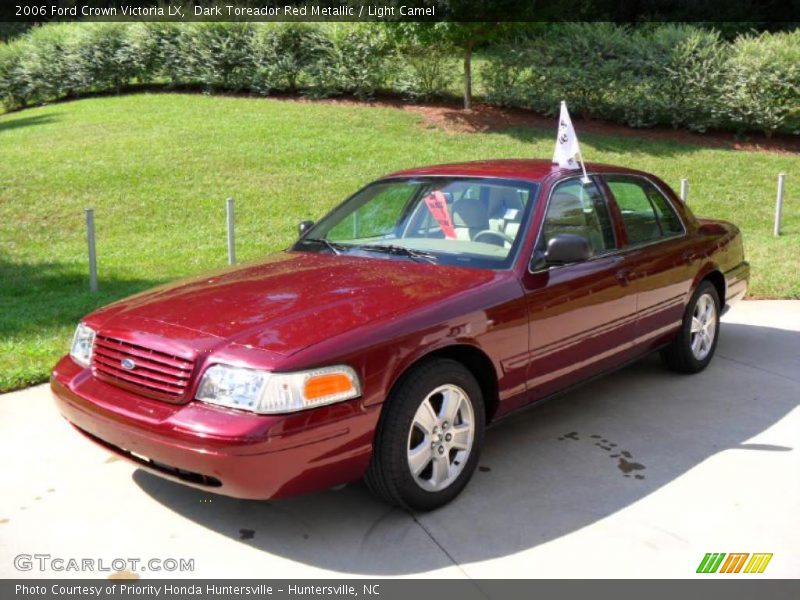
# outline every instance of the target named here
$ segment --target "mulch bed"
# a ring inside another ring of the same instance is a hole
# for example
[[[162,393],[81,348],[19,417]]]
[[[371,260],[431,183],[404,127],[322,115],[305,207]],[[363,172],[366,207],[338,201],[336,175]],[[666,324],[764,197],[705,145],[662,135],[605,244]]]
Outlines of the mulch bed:
[[[422,115],[424,126],[437,128],[452,133],[476,133],[501,131],[506,129],[523,127],[556,130],[556,118],[543,116],[527,110],[503,108],[481,103],[476,104],[470,109],[466,110],[455,104],[445,103],[415,104],[392,98],[382,98],[371,101],[360,101],[349,98],[334,98],[315,100],[300,97],[276,96],[277,99],[304,102],[318,102],[354,106],[392,107]],[[767,138],[762,134],[752,133],[745,136],[738,136],[730,132],[714,131],[696,133],[680,129],[662,128],[639,129],[601,120],[572,118],[578,131],[589,133],[677,143],[744,151],[784,154],[800,154],[800,136],[780,134]]]
[[[499,107],[477,102],[470,110],[463,109],[458,101],[426,103],[412,103],[391,95],[380,96],[368,101],[347,97],[312,99],[295,94],[279,93],[265,98],[271,100],[336,104],[349,106],[388,107],[395,108],[421,115],[423,119],[422,127],[434,127],[450,133],[474,133],[497,132],[512,128],[529,128],[550,130],[555,134],[557,118],[543,116],[529,110]],[[624,137],[633,137],[645,140],[672,142],[707,147],[744,151],[794,155],[800,153],[800,135],[776,134],[769,138],[762,134],[752,133],[742,136],[722,131],[709,131],[705,133],[696,133],[681,129],[663,128],[634,128],[602,120],[577,118],[573,116],[573,122],[579,131],[588,133]],[[125,88],[121,93],[204,93],[195,86],[136,85]],[[221,93],[217,95],[241,97],[262,97],[249,93]],[[85,98],[112,96],[112,92],[101,92],[81,96]],[[58,102],[68,102],[79,98],[68,98]]]

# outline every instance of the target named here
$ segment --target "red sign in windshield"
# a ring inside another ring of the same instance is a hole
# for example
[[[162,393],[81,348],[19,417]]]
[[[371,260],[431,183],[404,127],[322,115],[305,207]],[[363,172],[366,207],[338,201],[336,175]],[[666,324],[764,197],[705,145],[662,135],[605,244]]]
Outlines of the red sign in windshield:
[[[453,222],[450,216],[445,196],[441,191],[436,190],[427,195],[424,200],[429,210],[438,223],[446,238],[451,239],[456,239],[456,234]]]

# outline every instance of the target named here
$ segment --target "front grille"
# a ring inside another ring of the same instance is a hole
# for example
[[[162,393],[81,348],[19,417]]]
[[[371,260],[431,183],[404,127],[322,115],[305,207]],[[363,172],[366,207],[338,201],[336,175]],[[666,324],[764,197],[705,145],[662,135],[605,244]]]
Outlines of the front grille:
[[[93,373],[96,378],[156,399],[177,402],[182,400],[189,382],[193,366],[192,361],[180,357],[113,338],[98,335],[95,340],[92,363]],[[134,369],[127,369],[121,364],[129,360],[135,363]]]

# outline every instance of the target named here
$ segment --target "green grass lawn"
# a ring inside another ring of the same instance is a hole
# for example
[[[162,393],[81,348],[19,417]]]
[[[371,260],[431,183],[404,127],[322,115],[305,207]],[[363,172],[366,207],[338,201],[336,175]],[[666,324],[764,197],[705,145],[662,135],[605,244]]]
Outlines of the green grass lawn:
[[[554,130],[512,130],[488,134],[451,134],[420,126],[419,116],[397,109],[327,105],[256,99],[157,94],[82,100],[0,115],[0,392],[44,381],[57,358],[66,351],[75,323],[91,309],[155,284],[226,264],[225,197],[236,197],[237,257],[244,262],[286,247],[294,238],[297,221],[317,218],[359,186],[391,170],[429,163],[497,157],[551,157]],[[800,181],[800,157],[729,151],[623,137],[581,136],[585,156],[590,160],[627,165],[655,172],[676,188],[681,177],[690,178],[690,204],[697,214],[733,220],[744,229],[747,256],[753,267],[751,293],[756,296],[800,298]],[[95,208],[101,293],[88,294],[84,208]],[[788,173],[783,238],[771,237],[776,173]]]

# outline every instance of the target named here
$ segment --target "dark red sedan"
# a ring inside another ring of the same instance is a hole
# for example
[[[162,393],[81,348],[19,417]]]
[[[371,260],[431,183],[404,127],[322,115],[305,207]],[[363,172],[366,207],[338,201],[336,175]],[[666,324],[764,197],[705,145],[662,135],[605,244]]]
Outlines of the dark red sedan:
[[[266,259],[154,289],[91,313],[78,325],[71,351],[54,369],[51,386],[62,414],[84,435],[157,475],[234,497],[265,499],[323,489],[364,477],[379,498],[412,509],[433,509],[451,500],[464,488],[475,469],[488,422],[657,350],[672,370],[694,374],[709,365],[717,343],[720,313],[746,293],[749,272],[739,230],[728,222],[698,219],[662,180],[650,174],[619,167],[588,164],[589,178],[536,160],[497,160],[427,167],[391,174],[363,188],[316,223],[303,222],[299,240],[289,249]]]

